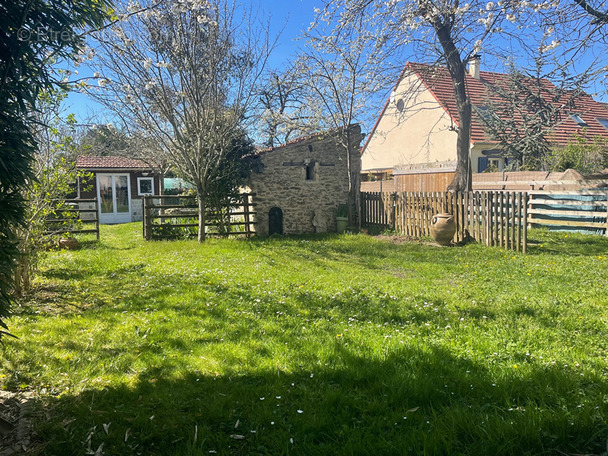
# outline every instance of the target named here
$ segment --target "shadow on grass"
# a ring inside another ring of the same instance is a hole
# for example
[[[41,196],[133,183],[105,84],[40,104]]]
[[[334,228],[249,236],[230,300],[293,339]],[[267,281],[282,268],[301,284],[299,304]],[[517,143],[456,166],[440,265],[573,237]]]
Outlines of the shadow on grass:
[[[328,240],[339,239],[341,235],[331,234],[295,236],[276,238],[259,238],[245,239],[241,241],[258,247],[273,242],[285,242],[309,253],[314,256],[320,254],[329,259],[337,259],[347,257],[353,257],[354,262],[369,266],[373,269],[377,269],[379,263],[383,260],[394,257],[396,251],[402,250],[412,254],[410,260],[423,262],[428,261],[439,262],[445,253],[447,259],[451,257],[448,252],[454,249],[461,249],[463,246],[455,246],[451,249],[442,248],[432,245],[424,244],[417,240],[408,240],[407,236],[403,236],[404,242],[398,243],[392,241],[400,235],[395,235],[390,238],[360,235],[360,241],[355,243],[350,242],[342,245],[335,242],[323,242]],[[528,231],[528,254],[547,254],[577,256],[590,256],[603,255],[608,252],[608,237],[599,235],[534,229]],[[426,257],[431,254],[431,258]]]
[[[601,399],[608,391],[603,379],[589,378],[582,384],[577,373],[570,370],[531,364],[507,377],[495,378],[492,373],[467,360],[453,357],[448,351],[430,347],[402,347],[379,359],[370,359],[357,353],[343,341],[333,342],[332,353],[325,364],[314,369],[289,372],[278,370],[211,376],[184,369],[180,375],[163,365],[150,369],[136,379],[133,384],[94,390],[46,400],[45,409],[51,419],[40,419],[36,426],[44,447],[43,454],[80,455],[90,447],[94,453],[103,443],[103,454],[124,455],[271,455],[293,454],[304,455],[485,454],[557,454],[598,453],[604,449],[606,433],[606,406]]]
[[[309,264],[314,267],[331,268],[333,263],[338,263],[369,270],[385,270],[392,263],[401,264],[404,257],[409,263],[418,264],[453,264],[453,252],[448,249],[437,246],[422,244],[418,241],[395,242],[395,236],[387,237],[376,237],[362,234],[356,235],[315,234],[308,235],[281,237],[244,239],[240,241],[255,249],[263,250],[266,246],[284,245],[280,252],[283,258]],[[277,257],[264,253],[260,253],[266,257],[269,264],[273,264],[277,261]]]
[[[531,230],[528,242],[528,254],[546,254],[576,256],[590,256],[605,255],[608,251],[608,237],[599,235],[572,233],[558,231],[538,230]]]

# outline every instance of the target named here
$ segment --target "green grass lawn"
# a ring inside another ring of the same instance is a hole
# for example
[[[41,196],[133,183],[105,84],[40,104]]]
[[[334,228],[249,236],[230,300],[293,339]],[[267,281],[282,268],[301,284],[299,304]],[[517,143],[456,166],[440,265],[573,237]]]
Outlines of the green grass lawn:
[[[41,455],[82,455],[102,447],[105,455],[317,455],[449,455],[599,454],[605,451],[608,434],[608,238],[536,231],[527,255],[476,245],[448,248],[359,235],[238,240],[143,242],[140,225],[102,226],[101,241],[88,243],[81,250],[52,252],[44,260],[33,294],[16,309],[9,326],[19,340],[7,339],[1,348],[0,383],[4,389],[36,391],[41,397],[33,419]]]

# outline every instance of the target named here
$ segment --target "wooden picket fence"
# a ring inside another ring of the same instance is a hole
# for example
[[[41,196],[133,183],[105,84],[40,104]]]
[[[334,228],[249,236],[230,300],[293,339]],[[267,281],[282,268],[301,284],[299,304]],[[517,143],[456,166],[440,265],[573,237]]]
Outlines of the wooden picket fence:
[[[156,239],[168,239],[196,237],[198,233],[198,207],[196,197],[192,196],[145,196],[144,200],[143,221],[143,236],[145,240]],[[254,219],[255,213],[253,209],[255,205],[252,200],[254,193],[244,193],[239,196],[239,201],[235,201],[230,207],[217,213],[209,210],[206,214],[206,236],[223,236],[240,235],[248,237],[255,233],[254,228]]]
[[[361,192],[361,213],[362,227],[393,230],[408,236],[418,238],[429,235],[433,216],[442,212],[454,215],[457,229],[453,242],[460,242],[471,238],[488,246],[496,246],[525,253],[527,248],[527,211],[528,197],[526,193],[501,191],[489,192],[443,193],[402,192],[396,193]]]

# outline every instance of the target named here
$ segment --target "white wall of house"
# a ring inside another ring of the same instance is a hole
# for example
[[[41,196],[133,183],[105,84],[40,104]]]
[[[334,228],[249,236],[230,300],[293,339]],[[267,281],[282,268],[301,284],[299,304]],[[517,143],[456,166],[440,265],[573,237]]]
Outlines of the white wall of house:
[[[413,164],[452,161],[455,159],[457,133],[452,128],[453,124],[450,117],[415,75],[406,75],[398,85],[390,102],[380,119],[362,154],[362,171],[392,168],[397,165],[409,165]]]

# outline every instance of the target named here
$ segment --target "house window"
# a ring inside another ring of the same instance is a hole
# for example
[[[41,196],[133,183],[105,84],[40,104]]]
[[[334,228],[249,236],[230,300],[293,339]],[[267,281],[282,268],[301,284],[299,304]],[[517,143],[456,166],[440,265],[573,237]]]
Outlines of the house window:
[[[488,161],[488,168],[498,170],[496,171],[500,170],[500,159],[496,158],[489,158]]]
[[[492,172],[501,171],[504,169],[503,160],[502,158],[478,157],[478,168],[477,173],[485,172]]]
[[[602,126],[608,130],[608,119],[600,119],[598,118],[597,120]]]
[[[306,180],[309,181],[314,181],[315,179],[315,162],[311,162],[306,164]]]
[[[581,115],[574,114],[570,114],[569,116],[578,126],[582,127],[586,127],[587,125],[587,123],[579,116]]]
[[[137,177],[138,191],[138,195],[142,196],[145,195],[154,195],[154,181],[153,177]]]

